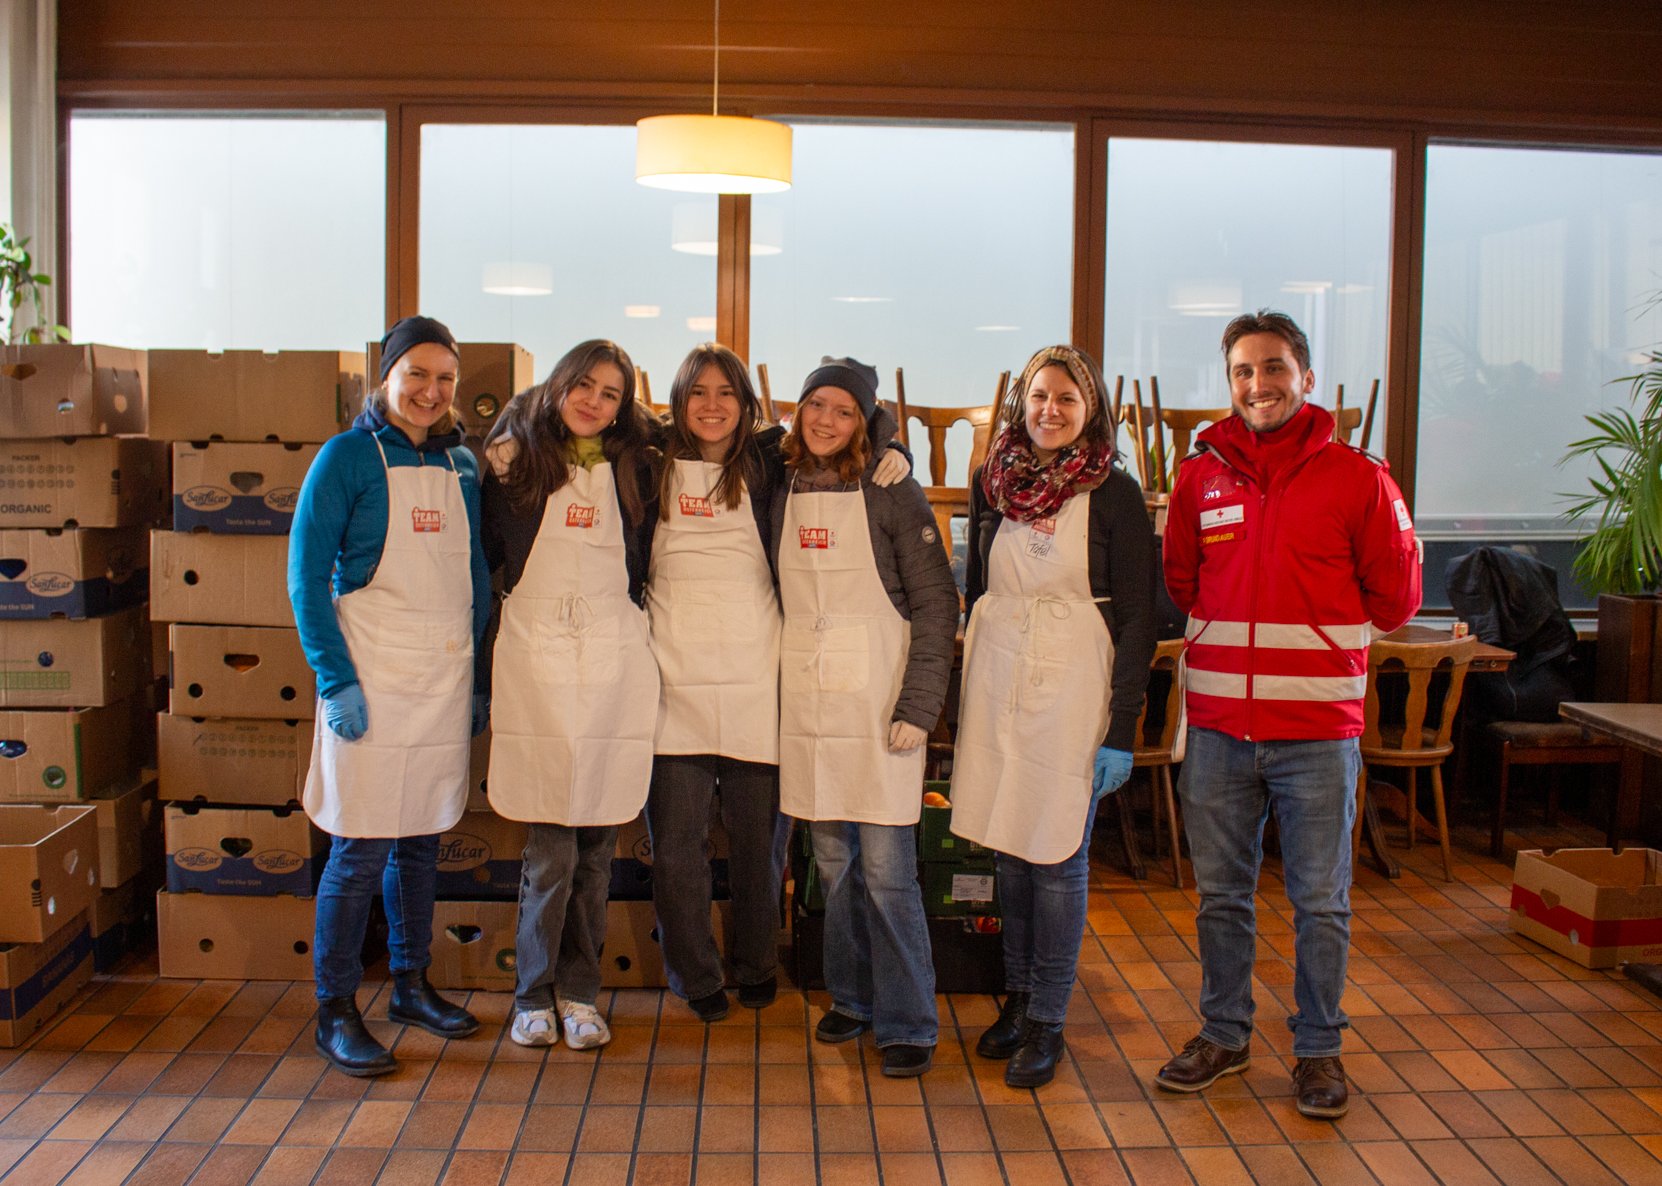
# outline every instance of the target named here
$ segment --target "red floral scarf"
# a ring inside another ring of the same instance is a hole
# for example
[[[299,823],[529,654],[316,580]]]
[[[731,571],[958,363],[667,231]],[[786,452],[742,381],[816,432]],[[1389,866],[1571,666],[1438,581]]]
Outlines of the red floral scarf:
[[[1054,516],[1071,496],[1095,490],[1107,478],[1115,450],[1109,445],[1083,442],[1063,448],[1048,462],[1039,461],[1025,430],[1018,422],[1004,426],[990,449],[982,473],[983,490],[992,504],[1006,517],[1023,523]]]

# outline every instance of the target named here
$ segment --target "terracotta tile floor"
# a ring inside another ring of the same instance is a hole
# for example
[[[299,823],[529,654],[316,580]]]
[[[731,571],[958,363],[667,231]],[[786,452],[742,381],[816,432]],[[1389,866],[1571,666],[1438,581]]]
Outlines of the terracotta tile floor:
[[[1291,919],[1273,862],[1260,903],[1259,1028],[1251,1070],[1193,1098],[1151,1090],[1152,1071],[1196,1030],[1193,898],[1154,880],[1136,884],[1099,859],[1064,1068],[1053,1086],[1036,1093],[1005,1088],[1000,1067],[975,1059],[973,1041],[995,1012],[987,997],[941,997],[942,1041],[934,1071],[919,1081],[884,1080],[869,1043],[820,1047],[809,1036],[826,1000],[787,992],[760,1015],[736,1007],[726,1021],[705,1028],[678,1002],[654,991],[617,991],[608,1001],[616,1041],[600,1055],[520,1050],[505,1037],[508,996],[475,993],[471,1005],[487,1024],[478,1038],[450,1044],[385,1022],[385,978],[365,986],[373,1026],[403,1060],[398,1074],[366,1082],[327,1072],[311,1050],[310,984],[161,981],[142,955],[97,981],[26,1049],[0,1052],[0,1168],[9,1184],[285,1184],[780,1183],[1301,1183],[1662,1183],[1662,1004],[1613,974],[1589,972],[1510,935],[1504,923],[1510,868],[1476,854],[1486,839],[1475,827],[1460,834],[1456,882],[1444,884],[1434,844],[1407,854],[1400,883],[1365,871],[1357,884],[1346,1059],[1355,1087],[1349,1116],[1334,1125],[1300,1119],[1288,1095]],[[1592,832],[1553,832],[1551,842],[1595,842]]]

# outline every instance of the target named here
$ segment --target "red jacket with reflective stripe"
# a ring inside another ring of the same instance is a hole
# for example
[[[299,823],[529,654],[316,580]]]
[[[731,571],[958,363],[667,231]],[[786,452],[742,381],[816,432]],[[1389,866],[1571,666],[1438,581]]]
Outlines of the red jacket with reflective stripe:
[[[1184,461],[1169,506],[1164,543],[1165,580],[1175,604],[1190,615],[1186,657],[1188,723],[1252,741],[1338,739],[1361,735],[1369,640],[1404,624],[1420,605],[1420,560],[1413,528],[1400,492],[1382,461],[1333,440],[1333,417],[1323,409],[1308,403],[1281,432],[1295,434],[1296,452],[1260,487],[1250,433],[1236,415],[1201,432],[1195,453]]]

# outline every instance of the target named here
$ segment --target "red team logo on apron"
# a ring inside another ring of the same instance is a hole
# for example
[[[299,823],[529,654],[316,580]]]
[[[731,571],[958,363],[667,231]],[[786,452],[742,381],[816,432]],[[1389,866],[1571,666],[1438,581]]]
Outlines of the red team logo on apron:
[[[1055,517],[1047,517],[1034,520],[1031,524],[1032,534],[1029,538],[1027,549],[1029,555],[1038,558],[1044,558],[1049,556],[1053,548],[1057,524]]]
[[[570,504],[567,509],[566,526],[587,529],[592,528],[596,525],[597,515],[597,508],[593,506],[587,506],[579,504]]]
[[[801,549],[826,550],[836,547],[836,537],[834,532],[827,528],[818,528],[803,526],[799,526],[799,545]]]
[[[441,533],[444,528],[444,513],[439,510],[430,510],[418,508],[412,508],[412,528],[415,533]]]
[[[715,518],[709,498],[682,493],[679,497],[679,504],[681,515],[695,517]]]

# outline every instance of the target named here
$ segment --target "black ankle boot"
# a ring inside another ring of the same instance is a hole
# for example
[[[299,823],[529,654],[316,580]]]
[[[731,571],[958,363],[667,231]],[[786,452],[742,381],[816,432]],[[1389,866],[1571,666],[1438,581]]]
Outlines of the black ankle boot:
[[[373,1037],[366,1028],[353,996],[318,1000],[315,1046],[318,1053],[340,1071],[354,1077],[368,1077],[388,1073],[398,1068],[395,1057]]]
[[[1010,1058],[1015,1052],[1021,1041],[1022,1029],[1030,996],[1029,992],[1012,992],[1007,994],[997,1021],[981,1035],[976,1048],[978,1054],[984,1058],[1001,1060]]]
[[[462,1038],[473,1034],[479,1027],[479,1022],[467,1010],[444,999],[429,984],[425,969],[393,974],[394,985],[388,1009],[388,1019],[414,1025],[442,1038]]]
[[[1024,1023],[1020,1044],[1007,1065],[1005,1081],[1009,1087],[1032,1088],[1048,1084],[1054,1078],[1056,1067],[1065,1046],[1063,1025],[1045,1023],[1029,1018]]]

